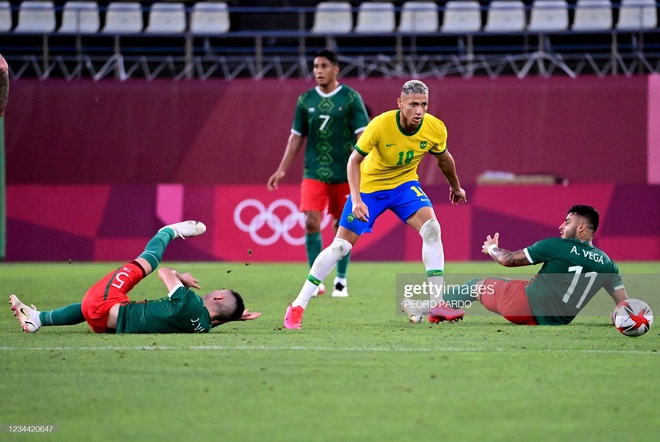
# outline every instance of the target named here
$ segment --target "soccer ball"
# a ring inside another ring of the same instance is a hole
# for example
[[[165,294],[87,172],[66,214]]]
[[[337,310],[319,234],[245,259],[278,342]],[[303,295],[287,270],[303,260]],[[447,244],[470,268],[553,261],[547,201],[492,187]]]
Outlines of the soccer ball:
[[[613,315],[613,322],[617,329],[623,334],[630,337],[636,337],[645,334],[650,328],[653,322],[653,313],[650,308],[645,302],[638,299],[634,299],[630,298],[619,303],[615,309]]]
[[[421,323],[424,317],[423,315],[410,315],[409,318],[409,322],[414,324],[415,323]]]

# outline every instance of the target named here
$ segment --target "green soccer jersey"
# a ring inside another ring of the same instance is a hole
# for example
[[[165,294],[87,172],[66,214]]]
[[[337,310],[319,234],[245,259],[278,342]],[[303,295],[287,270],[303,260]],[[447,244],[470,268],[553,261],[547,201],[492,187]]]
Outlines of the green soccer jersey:
[[[347,175],[346,166],[359,132],[363,131],[369,122],[365,106],[359,93],[347,86],[341,85],[329,94],[325,94],[317,87],[304,93],[299,97],[295,113],[292,132],[307,138],[304,166],[304,178],[310,178],[326,183],[347,183]]]
[[[609,293],[624,287],[617,266],[604,252],[590,244],[576,239],[549,238],[538,242],[523,250],[531,264],[543,263],[541,270],[531,281],[526,291],[530,307],[540,325],[562,325],[570,323],[578,313],[602,287]]]
[[[119,307],[117,326],[117,333],[205,333],[210,331],[212,327],[209,313],[205,306],[201,297],[191,290],[183,286],[178,286],[172,290],[168,296],[163,299],[134,302]]]

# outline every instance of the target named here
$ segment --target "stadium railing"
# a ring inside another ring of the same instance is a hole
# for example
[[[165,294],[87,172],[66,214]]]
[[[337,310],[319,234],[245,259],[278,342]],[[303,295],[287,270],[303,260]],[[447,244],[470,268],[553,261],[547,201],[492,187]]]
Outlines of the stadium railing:
[[[145,8],[138,2],[112,2],[102,5],[91,2],[67,2],[59,6],[47,1],[23,2],[18,5],[0,1],[0,49],[10,64],[12,77],[115,78],[119,79],[168,77],[176,79],[249,76],[255,78],[308,76],[310,60],[315,52],[324,47],[336,48],[345,64],[342,75],[369,76],[445,76],[556,75],[633,75],[637,73],[660,73],[660,33],[657,16],[660,3],[652,0],[623,0],[619,3],[597,0],[579,0],[572,5],[564,1],[538,0],[531,3],[495,0],[485,6],[476,1],[406,2],[396,8],[392,2],[366,2],[354,8],[347,2],[322,2],[319,6],[239,7],[220,2],[199,2],[190,7],[178,2],[156,2]],[[543,23],[542,15],[564,14],[565,22]],[[329,22],[324,29],[318,23],[323,12]],[[73,3],[87,3],[85,7],[74,7]]]

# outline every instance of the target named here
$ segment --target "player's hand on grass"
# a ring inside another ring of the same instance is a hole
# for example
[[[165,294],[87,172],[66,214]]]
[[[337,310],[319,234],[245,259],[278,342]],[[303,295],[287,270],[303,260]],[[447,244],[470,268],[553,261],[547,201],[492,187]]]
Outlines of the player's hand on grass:
[[[483,244],[482,249],[482,253],[489,255],[488,248],[492,245],[494,245],[499,247],[498,243],[499,237],[499,233],[495,233],[492,238],[489,234]]]
[[[449,198],[451,203],[454,204],[463,204],[467,202],[466,194],[465,190],[461,188],[455,189],[450,188],[450,193]]]
[[[180,273],[177,275],[179,279],[183,284],[185,287],[201,289],[201,286],[199,285],[199,281],[195,278],[189,273],[184,273],[182,274]]]
[[[252,312],[248,309],[245,309],[242,316],[237,320],[241,321],[252,320],[256,319],[261,316],[261,312]]]

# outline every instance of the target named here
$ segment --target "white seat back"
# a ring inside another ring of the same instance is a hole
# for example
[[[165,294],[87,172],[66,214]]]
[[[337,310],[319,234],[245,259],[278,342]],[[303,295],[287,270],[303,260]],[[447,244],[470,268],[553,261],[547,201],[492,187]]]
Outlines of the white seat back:
[[[354,29],[356,33],[370,34],[385,33],[393,32],[395,28],[395,9],[393,3],[387,2],[372,2],[368,3],[363,3],[359,6],[357,18],[357,23]]]
[[[572,29],[582,31],[595,31],[608,30],[612,28],[612,3],[608,0],[577,0],[575,11],[575,16]]]
[[[186,28],[186,15],[184,3],[153,3],[149,13],[149,22],[144,32],[152,34],[175,34],[185,32]]]
[[[7,32],[11,30],[13,22],[12,21],[11,9],[11,5],[9,1],[0,1],[0,32]]]
[[[62,17],[62,23],[57,32],[68,33],[91,34],[98,32],[100,28],[100,21],[98,4],[94,1],[69,1],[64,5]]]
[[[479,2],[471,0],[467,1],[454,0],[446,2],[442,26],[441,27],[442,32],[460,33],[469,32],[476,32],[481,30],[481,14]]]
[[[397,31],[407,33],[432,33],[437,31],[439,26],[438,12],[436,3],[423,1],[419,2],[413,1],[408,1],[402,5],[401,20]]]
[[[352,8],[349,2],[342,1],[338,2],[331,1],[319,3],[316,7],[314,18],[314,23],[311,29],[311,33],[316,34],[336,34],[349,33],[353,28]]]
[[[18,18],[18,25],[13,31],[19,33],[49,33],[54,31],[56,26],[54,5],[52,1],[24,1],[20,4]]]
[[[568,10],[568,6],[565,0],[535,0],[532,6],[528,30],[541,32],[558,31],[563,31],[568,30],[569,25]]]
[[[139,2],[120,2],[118,1],[109,3],[106,15],[106,21],[102,33],[119,34],[123,34],[140,33],[143,28],[143,20],[141,6]]]
[[[190,30],[193,34],[203,35],[222,34],[228,32],[230,28],[230,17],[227,3],[223,2],[197,2],[193,7],[191,15]]]
[[[651,29],[656,27],[658,22],[657,19],[655,0],[622,0],[619,12],[619,17],[616,28],[622,30],[628,30]]]
[[[483,31],[492,32],[514,32],[523,31],[526,26],[525,7],[522,1],[493,0],[490,4],[487,13],[487,21]]]

